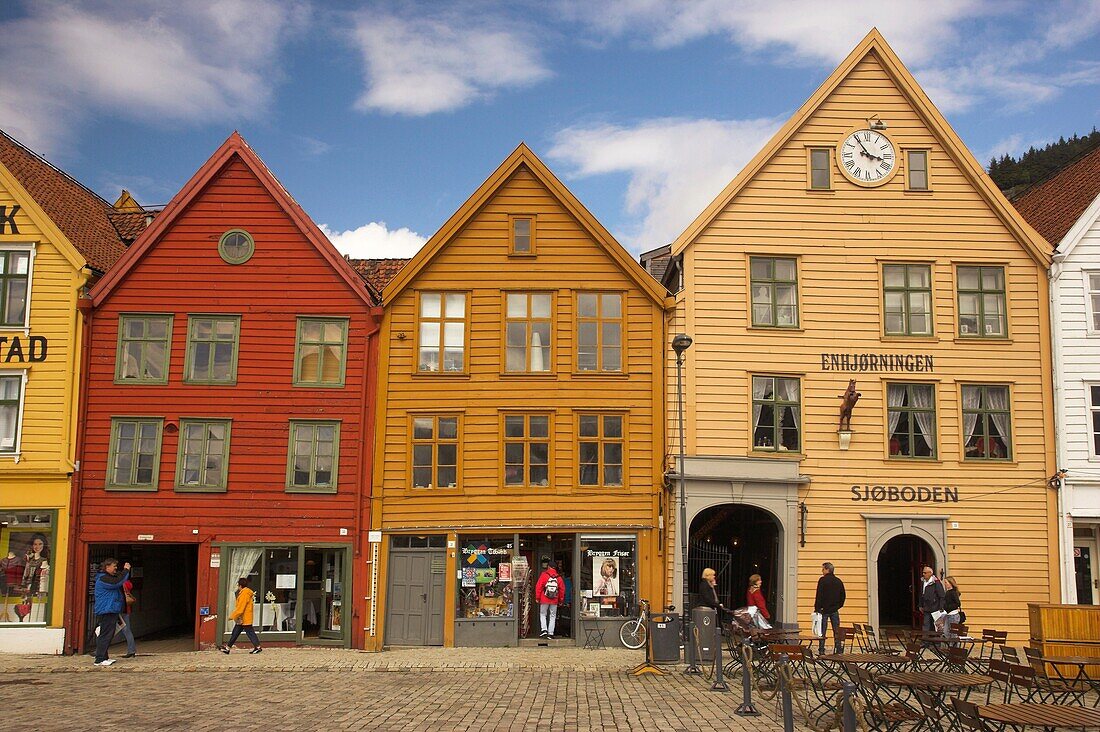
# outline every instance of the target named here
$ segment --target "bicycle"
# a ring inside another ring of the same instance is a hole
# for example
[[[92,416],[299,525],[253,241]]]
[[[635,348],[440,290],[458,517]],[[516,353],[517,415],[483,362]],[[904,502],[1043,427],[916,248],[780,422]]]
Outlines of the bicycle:
[[[650,614],[649,610],[650,606],[649,601],[643,599],[639,601],[639,613],[637,617],[624,622],[620,628],[619,637],[624,646],[635,651],[645,646],[647,638],[647,622]],[[675,606],[670,605],[665,607],[665,613],[675,611]]]

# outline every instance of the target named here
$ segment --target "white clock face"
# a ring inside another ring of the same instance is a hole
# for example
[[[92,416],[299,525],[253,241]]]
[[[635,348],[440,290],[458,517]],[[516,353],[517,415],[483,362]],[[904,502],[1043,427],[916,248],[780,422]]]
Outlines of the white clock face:
[[[855,131],[846,137],[839,147],[839,162],[844,173],[854,182],[861,185],[875,185],[885,182],[895,171],[897,160],[894,146],[886,136],[874,130],[863,129]]]

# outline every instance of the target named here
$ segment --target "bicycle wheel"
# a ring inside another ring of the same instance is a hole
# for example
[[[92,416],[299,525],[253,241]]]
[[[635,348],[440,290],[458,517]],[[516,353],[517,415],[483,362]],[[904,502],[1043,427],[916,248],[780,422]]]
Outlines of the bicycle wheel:
[[[640,617],[623,623],[620,629],[619,636],[623,645],[630,649],[635,650],[642,648],[646,642],[646,629],[644,623]]]

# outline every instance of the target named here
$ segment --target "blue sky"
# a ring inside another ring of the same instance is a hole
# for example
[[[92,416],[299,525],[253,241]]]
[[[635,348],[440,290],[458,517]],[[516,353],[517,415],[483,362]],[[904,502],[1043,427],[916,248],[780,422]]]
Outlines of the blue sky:
[[[873,26],[878,27],[983,164],[994,154],[1018,152],[1100,124],[1100,0],[920,0],[800,0],[540,0],[509,2],[279,2],[275,0],[95,1],[6,0],[0,4],[0,126],[111,200],[124,186],[145,204],[164,204],[233,129],[238,129],[338,247],[354,256],[410,256],[521,140],[529,144],[604,224],[634,253],[667,243],[685,227]]]

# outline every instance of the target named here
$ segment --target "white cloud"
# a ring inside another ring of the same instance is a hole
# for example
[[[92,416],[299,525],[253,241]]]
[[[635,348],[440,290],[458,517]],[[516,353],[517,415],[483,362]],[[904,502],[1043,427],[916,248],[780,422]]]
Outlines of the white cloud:
[[[40,151],[64,144],[67,133],[84,118],[99,114],[150,121],[197,122],[251,118],[264,114],[271,100],[272,85],[278,77],[276,60],[283,40],[309,11],[302,5],[291,5],[275,0],[198,0],[169,4],[145,0],[137,2],[88,2],[28,3],[26,16],[0,24],[0,69],[0,125]]]
[[[355,258],[410,258],[417,253],[427,238],[405,227],[391,231],[384,222],[371,222],[355,229],[343,231],[332,231],[325,223],[318,226],[342,254]]]
[[[1058,60],[1067,50],[1093,40],[1100,29],[1100,3],[1095,0],[1060,0],[1037,4],[1011,3],[1000,0],[852,0],[790,0],[784,3],[767,0],[612,0],[600,4],[583,0],[559,0],[567,18],[584,23],[598,38],[625,38],[664,49],[711,36],[724,36],[754,60],[773,65],[796,64],[831,67],[843,59],[871,27],[877,27],[945,113],[967,111],[979,105],[999,105],[1003,111],[1016,112],[1042,105],[1073,87],[1100,84],[1100,63]],[[1010,35],[1011,27],[1024,29],[1021,37]],[[1055,64],[1058,71],[1053,73],[1043,63]],[[1001,18],[1012,23],[992,23]]]
[[[550,156],[574,167],[571,174],[580,177],[618,173],[630,175],[625,203],[628,213],[641,216],[641,222],[632,230],[621,233],[630,249],[639,251],[669,243],[699,214],[781,125],[781,119],[727,120],[666,118],[646,121],[631,127],[605,124],[568,128],[557,134]]]
[[[490,96],[499,90],[529,86],[551,75],[543,64],[533,38],[524,30],[486,16],[453,10],[440,16],[415,18],[369,12],[358,15],[353,36],[361,52],[366,69],[367,88],[356,103],[357,109],[418,116],[454,110]]]
[[[599,34],[639,37],[660,48],[674,47],[706,36],[723,35],[749,53],[768,54],[768,61],[780,61],[836,64],[875,25],[890,41],[894,48],[911,63],[923,63],[957,38],[957,25],[962,19],[994,13],[996,6],[987,0],[830,0],[790,0],[780,3],[770,0],[621,0],[593,3],[588,0],[561,0],[567,16],[584,22]]]

